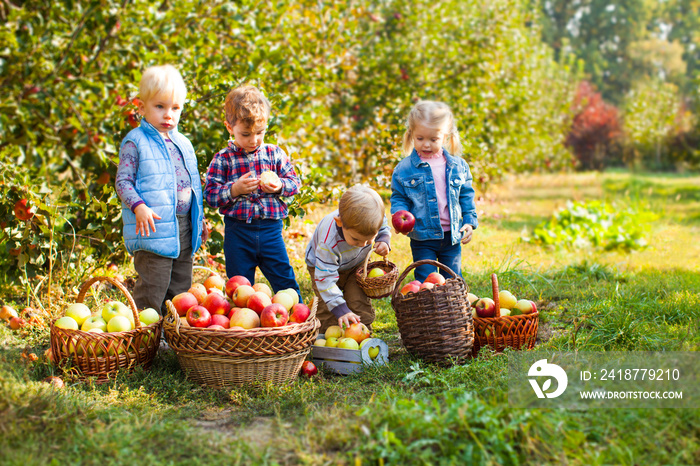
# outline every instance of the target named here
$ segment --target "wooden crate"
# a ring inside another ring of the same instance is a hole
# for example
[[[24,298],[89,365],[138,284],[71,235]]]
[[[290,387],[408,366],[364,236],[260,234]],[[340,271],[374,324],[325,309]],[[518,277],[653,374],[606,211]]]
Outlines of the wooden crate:
[[[370,338],[368,342],[359,350],[355,350],[318,346],[312,346],[312,361],[318,367],[324,366],[339,374],[344,375],[362,371],[364,366],[373,364],[384,365],[388,364],[388,346],[383,340],[376,338]],[[379,347],[379,352],[375,359],[371,358],[368,353],[369,349]],[[325,339],[325,335],[321,334],[316,339]]]

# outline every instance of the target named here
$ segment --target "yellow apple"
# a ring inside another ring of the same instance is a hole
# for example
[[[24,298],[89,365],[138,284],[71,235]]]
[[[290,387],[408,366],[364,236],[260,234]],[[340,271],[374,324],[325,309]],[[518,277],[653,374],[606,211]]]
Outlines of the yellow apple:
[[[281,290],[282,293],[286,293],[290,295],[293,299],[294,303],[293,305],[297,304],[300,302],[300,298],[298,294],[295,289],[289,288],[287,289]]]
[[[359,344],[354,339],[350,338],[343,338],[338,341],[337,347],[339,348],[357,350],[359,349]]]
[[[375,359],[378,356],[379,352],[379,347],[370,347],[368,350],[368,355],[369,355],[371,359]]]
[[[151,308],[146,308],[139,313],[139,319],[141,323],[145,326],[147,326],[157,322],[160,320],[160,315],[155,309]]]
[[[315,339],[314,346],[316,346],[322,347],[326,346],[326,340],[324,339],[317,339],[316,341]]]
[[[331,337],[326,339],[326,347],[337,347],[338,345],[338,338],[334,337]]]
[[[118,315],[111,318],[108,323],[108,329],[107,327],[108,332],[122,332],[132,330],[133,327],[131,321],[124,316]]]
[[[79,326],[83,325],[84,321],[91,316],[91,312],[89,308],[85,304],[81,303],[73,303],[66,308],[64,315],[74,318],[78,325]]]
[[[500,313],[502,317],[505,316],[510,316],[511,314],[511,310],[509,309],[500,309]]]
[[[326,329],[325,334],[326,339],[330,338],[332,337],[337,339],[342,337],[344,333],[343,329],[339,326],[331,326]]]
[[[500,308],[511,309],[516,305],[517,301],[516,297],[510,292],[506,290],[500,290],[498,296],[499,298]]]
[[[288,311],[295,305],[294,299],[290,293],[286,291],[280,291],[273,296],[272,301],[273,305],[274,303],[281,304]]]
[[[77,321],[73,318],[69,316],[65,316],[56,320],[54,324],[56,327],[64,329],[78,330],[78,326]]]
[[[385,275],[385,271],[381,268],[375,267],[370,270],[367,275],[368,278],[372,278],[379,277]]]
[[[101,316],[97,315],[93,316],[87,318],[83,323],[81,327],[81,331],[90,331],[93,329],[99,329],[103,331],[107,331],[107,323]]]

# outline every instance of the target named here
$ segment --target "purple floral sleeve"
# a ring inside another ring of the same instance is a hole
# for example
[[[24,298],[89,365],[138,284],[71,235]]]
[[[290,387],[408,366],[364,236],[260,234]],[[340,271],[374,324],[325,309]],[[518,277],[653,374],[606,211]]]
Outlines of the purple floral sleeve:
[[[132,211],[138,205],[144,202],[135,189],[135,182],[139,164],[138,151],[136,145],[130,141],[125,143],[120,152],[119,159],[120,159],[117,171],[115,185],[117,194],[124,204],[130,207]]]

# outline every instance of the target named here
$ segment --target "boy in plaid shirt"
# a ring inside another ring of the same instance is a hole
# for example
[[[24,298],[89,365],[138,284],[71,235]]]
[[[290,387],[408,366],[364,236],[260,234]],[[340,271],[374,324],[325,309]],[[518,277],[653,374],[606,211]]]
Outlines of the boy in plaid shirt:
[[[291,197],[299,192],[301,182],[285,152],[277,146],[263,143],[271,108],[270,101],[254,86],[242,86],[230,91],[225,100],[225,125],[232,138],[226,147],[214,156],[207,171],[204,195],[209,206],[217,208],[224,217],[225,225],[224,249],[227,276],[243,275],[254,284],[256,265],[261,270],[275,292],[285,289],[292,288],[301,296],[282,236],[283,221],[288,215],[288,207],[281,197]]]

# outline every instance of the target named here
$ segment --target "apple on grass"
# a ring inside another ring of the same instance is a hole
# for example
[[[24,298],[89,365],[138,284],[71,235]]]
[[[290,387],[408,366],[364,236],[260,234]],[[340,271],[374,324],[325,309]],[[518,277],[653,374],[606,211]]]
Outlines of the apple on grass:
[[[233,293],[232,298],[234,304],[238,307],[246,307],[248,299],[256,292],[252,287],[253,286],[243,284],[238,286]]]
[[[446,280],[444,276],[437,272],[433,272],[428,275],[424,281],[424,283],[432,283],[436,286],[440,286],[445,284]]]
[[[509,309],[513,309],[517,302],[516,297],[509,291],[505,290],[501,290],[498,295],[499,299],[499,303],[501,308]]]
[[[302,363],[301,369],[301,373],[305,376],[310,377],[317,375],[318,371],[317,367],[315,365],[312,361],[306,360]]]
[[[103,331],[107,331],[107,322],[100,316],[91,316],[86,319],[83,323],[81,327],[81,331],[90,331],[93,329],[100,329]]]
[[[380,277],[385,275],[385,271],[379,267],[375,267],[370,270],[367,275],[368,278],[373,278]]]
[[[223,294],[213,293],[209,293],[201,304],[201,306],[207,309],[212,315],[217,314],[226,315],[230,311],[231,305],[227,298]]]
[[[89,308],[85,304],[81,303],[73,303],[66,308],[64,315],[69,316],[75,319],[79,326],[82,326],[86,319],[91,316],[91,312]]]
[[[260,315],[264,308],[272,304],[272,300],[265,292],[261,291],[255,291],[248,299],[246,305],[247,308],[251,309]]]
[[[405,210],[399,210],[392,215],[392,224],[395,229],[400,233],[406,234],[412,231],[415,225],[415,217],[409,212]]]
[[[172,301],[171,301],[177,312],[179,317],[185,316],[187,312],[190,308],[199,304],[197,297],[193,294],[188,292],[184,292],[177,295],[173,297]]]
[[[289,317],[288,311],[282,304],[276,303],[272,303],[263,309],[260,315],[260,322],[262,327],[280,327],[287,324]]]
[[[13,317],[19,317],[17,312],[15,309],[8,305],[3,305],[0,309],[0,319],[7,321],[8,321]]]
[[[194,327],[202,328],[207,327],[211,324],[211,313],[204,307],[200,305],[197,305],[190,308],[187,312],[186,316],[189,326]]]
[[[476,310],[477,316],[480,318],[489,318],[495,316],[496,312],[495,302],[491,298],[485,297],[477,300],[474,306]]]
[[[310,310],[307,305],[301,303],[297,303],[292,307],[289,318],[289,323],[301,323],[306,322],[310,314]]]
[[[244,285],[251,286],[251,282],[244,276],[237,275],[232,277],[226,282],[225,287],[225,291],[227,295],[231,298],[236,290],[240,285]]]
[[[237,327],[244,329],[250,329],[260,327],[260,316],[252,310],[247,308],[237,308],[237,310],[231,315],[230,320],[230,328]]]

